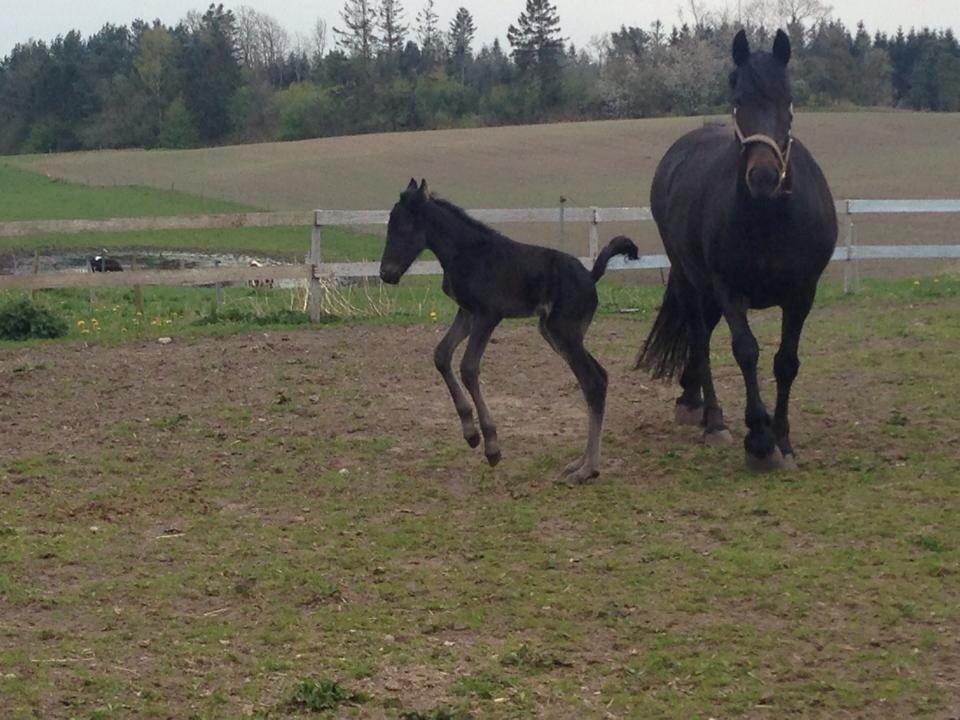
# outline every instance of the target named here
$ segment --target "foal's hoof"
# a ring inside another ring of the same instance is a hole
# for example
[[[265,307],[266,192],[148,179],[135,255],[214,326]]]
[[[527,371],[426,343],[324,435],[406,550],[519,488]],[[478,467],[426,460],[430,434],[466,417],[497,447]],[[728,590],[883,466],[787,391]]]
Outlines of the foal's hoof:
[[[498,450],[494,452],[485,456],[490,466],[493,467],[497,465],[500,461],[502,456],[500,451]]]
[[[733,445],[733,437],[730,431],[723,427],[722,429],[705,432],[703,439],[704,444],[710,447],[727,447]]]
[[[465,434],[464,437],[467,443],[471,448],[475,448],[479,446],[481,439],[479,432],[475,431],[471,434]]]
[[[758,458],[746,452],[746,465],[748,470],[757,473],[767,473],[782,470],[787,468],[787,463],[779,448],[774,447],[773,451],[765,458]]]
[[[699,426],[703,418],[703,407],[695,408],[678,402],[675,406],[675,423],[682,426]]]

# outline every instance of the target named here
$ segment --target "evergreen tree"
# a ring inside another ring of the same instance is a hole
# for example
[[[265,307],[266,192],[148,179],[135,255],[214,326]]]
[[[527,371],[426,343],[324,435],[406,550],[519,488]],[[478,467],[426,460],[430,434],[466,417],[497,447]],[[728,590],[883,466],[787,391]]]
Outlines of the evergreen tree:
[[[379,18],[377,26],[381,33],[380,40],[383,51],[391,58],[398,56],[404,48],[405,38],[408,28],[403,22],[404,11],[400,0],[381,0],[379,11]]]
[[[222,141],[230,130],[229,103],[242,80],[240,65],[236,56],[236,34],[235,21],[232,11],[227,10],[221,5],[210,5],[207,11],[193,23],[180,25],[176,32],[184,39],[181,64],[185,105],[196,124],[196,129],[202,141],[212,143]]]
[[[549,106],[559,101],[561,60],[564,52],[563,46],[564,40],[560,33],[559,17],[555,6],[548,0],[527,0],[525,10],[519,17],[516,25],[511,24],[508,29],[507,37],[513,49],[513,57],[519,69],[524,72],[533,72],[539,81],[543,101]]]
[[[346,0],[344,7],[340,12],[344,29],[334,27],[333,31],[338,43],[350,56],[358,59],[365,64],[373,58],[378,39],[375,32],[377,24],[377,15],[373,0]]]
[[[464,7],[460,7],[454,19],[450,24],[449,41],[451,56],[460,79],[461,85],[465,84],[466,66],[472,52],[471,47],[476,30],[473,18],[469,11]]]
[[[439,18],[435,10],[435,0],[427,0],[417,17],[417,34],[419,40],[423,67],[428,71],[432,70],[442,59],[445,50],[443,38],[439,26]]]

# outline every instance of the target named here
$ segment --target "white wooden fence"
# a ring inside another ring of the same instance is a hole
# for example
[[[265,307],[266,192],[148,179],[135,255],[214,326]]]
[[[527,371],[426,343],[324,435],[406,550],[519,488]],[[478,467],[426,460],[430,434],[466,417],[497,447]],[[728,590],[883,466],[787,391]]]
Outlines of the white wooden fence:
[[[205,284],[269,280],[306,280],[311,286],[311,315],[319,315],[319,282],[328,277],[379,277],[379,262],[323,262],[322,228],[333,226],[381,226],[387,224],[389,211],[316,210],[312,214],[312,234],[310,251],[304,264],[269,265],[259,268],[240,266],[190,270],[160,271],[154,270],[117,273],[91,273],[59,272],[0,276],[0,289],[32,289],[157,284]],[[960,200],[854,200],[837,201],[836,207],[843,235],[832,260],[844,263],[844,284],[847,291],[853,287],[858,260],[938,259],[960,258],[960,245],[857,245],[854,219],[856,215],[960,213]],[[97,220],[37,221],[0,223],[0,236],[21,236],[38,233],[117,232],[147,230],[296,226],[311,225],[310,213],[292,212]],[[474,218],[489,223],[559,223],[562,229],[566,223],[586,223],[589,227],[586,256],[579,258],[589,268],[599,251],[599,226],[605,222],[629,223],[653,220],[648,207],[611,208],[561,208],[519,209],[483,209],[469,211]],[[666,255],[656,254],[629,260],[617,256],[608,265],[609,270],[660,269],[670,267]],[[436,260],[413,263],[408,273],[415,275],[435,275],[443,272]]]

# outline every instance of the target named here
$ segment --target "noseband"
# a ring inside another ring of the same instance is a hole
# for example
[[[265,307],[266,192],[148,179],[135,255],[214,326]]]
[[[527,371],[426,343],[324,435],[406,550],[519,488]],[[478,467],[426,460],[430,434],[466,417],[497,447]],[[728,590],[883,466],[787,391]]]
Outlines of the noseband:
[[[774,139],[764,134],[744,135],[739,126],[737,118],[736,107],[733,111],[734,128],[736,137],[741,145],[741,152],[745,152],[749,144],[764,144],[773,151],[778,163],[778,172],[779,180],[775,192],[779,191],[786,180],[789,164],[793,141],[792,134],[789,129],[786,146],[783,150]],[[791,106],[791,117],[792,115],[792,104]]]

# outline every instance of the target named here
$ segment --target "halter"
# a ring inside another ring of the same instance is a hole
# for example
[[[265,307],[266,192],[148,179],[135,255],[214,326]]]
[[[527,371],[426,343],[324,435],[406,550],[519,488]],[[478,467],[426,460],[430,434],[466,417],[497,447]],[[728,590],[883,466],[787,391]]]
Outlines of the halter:
[[[786,146],[783,150],[774,139],[764,134],[744,135],[739,126],[737,119],[737,111],[734,107],[733,112],[734,128],[736,137],[741,145],[741,152],[744,152],[749,144],[762,144],[768,146],[774,153],[778,161],[779,179],[775,192],[779,191],[786,180],[793,141],[792,132],[788,129]],[[791,104],[790,112],[792,117],[793,109]]]

